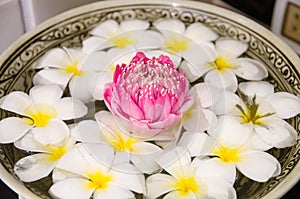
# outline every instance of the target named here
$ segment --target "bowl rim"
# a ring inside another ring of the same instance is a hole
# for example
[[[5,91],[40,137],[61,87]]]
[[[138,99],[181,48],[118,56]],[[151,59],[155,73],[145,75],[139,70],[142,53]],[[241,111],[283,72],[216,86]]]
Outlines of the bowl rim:
[[[268,29],[253,20],[233,11],[214,5],[203,2],[186,0],[185,1],[179,0],[129,0],[125,1],[121,0],[114,0],[112,1],[101,1],[92,3],[74,8],[57,15],[43,22],[28,32],[23,35],[7,48],[0,56],[0,67],[8,57],[12,54],[15,49],[36,35],[37,33],[42,32],[49,27],[62,21],[62,19],[69,19],[78,15],[95,11],[100,8],[103,9],[107,9],[112,7],[141,5],[143,4],[167,6],[177,8],[183,7],[186,9],[197,9],[206,11],[215,14],[217,13],[221,17],[223,16],[240,24],[246,24],[261,35],[269,40],[276,46],[280,46],[281,51],[287,56],[290,62],[294,65],[298,72],[300,72],[300,60],[296,52],[277,36]],[[300,179],[300,163],[297,163],[289,175],[286,176],[284,180],[273,189],[265,196],[261,198],[276,198],[281,197],[291,189]],[[23,185],[23,183],[6,170],[2,164],[0,164],[0,179],[4,182],[15,192],[25,198],[36,199],[41,198],[38,196]]]

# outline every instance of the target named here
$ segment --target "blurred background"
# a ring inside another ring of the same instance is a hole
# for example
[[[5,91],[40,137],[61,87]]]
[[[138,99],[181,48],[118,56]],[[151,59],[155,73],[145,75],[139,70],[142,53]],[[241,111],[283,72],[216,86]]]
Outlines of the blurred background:
[[[300,55],[300,0],[197,0],[204,2],[227,8],[245,15],[266,27],[280,37]],[[22,35],[36,26],[49,18],[67,10],[86,4],[98,1],[100,0],[0,0],[0,39],[0,54]],[[17,199],[18,195],[11,190],[0,180],[0,199]],[[284,196],[283,199],[291,199],[298,198],[300,194],[300,182],[295,187]]]

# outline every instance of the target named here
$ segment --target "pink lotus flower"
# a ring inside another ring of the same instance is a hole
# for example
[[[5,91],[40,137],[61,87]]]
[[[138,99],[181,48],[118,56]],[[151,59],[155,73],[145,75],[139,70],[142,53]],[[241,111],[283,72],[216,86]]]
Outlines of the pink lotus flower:
[[[128,65],[125,64],[117,65],[114,75],[113,82],[106,84],[104,91],[104,99],[106,104],[112,113],[121,119],[127,128],[136,135],[149,137],[160,132],[177,123],[182,117],[183,112],[187,110],[193,103],[193,95],[189,90],[187,82],[183,72],[178,72],[174,67],[173,63],[168,56],[160,55],[158,58],[154,57],[150,60],[143,52],[138,52]]]

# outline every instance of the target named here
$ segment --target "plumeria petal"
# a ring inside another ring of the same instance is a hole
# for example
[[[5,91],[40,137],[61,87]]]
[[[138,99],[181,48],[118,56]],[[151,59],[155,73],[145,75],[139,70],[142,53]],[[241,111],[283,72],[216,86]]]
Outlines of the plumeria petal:
[[[80,100],[83,102],[87,102],[91,101],[92,97],[92,95],[89,90],[90,89],[87,89],[90,83],[90,80],[93,75],[93,73],[89,72],[85,72],[85,75],[81,76],[73,77],[69,83],[69,87],[70,93],[72,97]]]
[[[243,155],[243,161],[236,163],[237,168],[246,176],[251,179],[260,182],[265,182],[269,180],[272,177],[280,174],[281,168],[280,164],[276,158],[267,153],[259,151],[251,151],[244,154]]]
[[[161,148],[151,143],[147,142],[137,142],[132,145],[134,149],[133,148],[133,153],[136,154],[146,154],[155,153],[161,151]]]
[[[268,76],[268,72],[265,66],[260,62],[256,60],[248,58],[239,58],[235,61],[236,66],[238,66],[238,68],[236,69],[234,69],[234,73],[238,76],[244,78],[242,79],[251,80],[262,80],[262,79],[267,77]]]
[[[59,198],[72,199],[77,199],[90,198],[93,193],[95,188],[89,188],[88,183],[89,185],[89,181],[88,179],[78,178],[70,178],[58,182],[54,184],[50,187],[49,193],[55,197]],[[71,191],[65,191],[67,190],[73,190]]]
[[[257,133],[253,133],[250,138],[249,144],[252,148],[262,151],[266,151],[274,147],[272,145],[265,142],[259,137]]]
[[[92,36],[86,39],[82,42],[83,46],[82,48],[84,53],[88,53],[87,54],[97,51],[95,50],[101,50],[112,46],[112,44],[108,44],[106,41],[108,40],[105,38],[100,37]]]
[[[209,71],[205,76],[204,79],[206,83],[213,85],[216,87],[223,88],[229,91],[235,92],[237,89],[238,83],[235,74],[231,71],[227,70],[225,71],[219,72],[216,70],[211,70],[213,71]]]
[[[251,82],[243,82],[239,84],[239,90],[246,95],[249,96],[253,97],[256,96],[256,102],[258,103],[262,102],[265,98],[273,93],[274,93],[274,86],[271,84],[267,82],[261,81],[255,81]]]
[[[174,178],[174,177],[164,174],[155,174],[150,176],[149,176],[146,181],[147,185],[147,196],[152,199],[158,198],[158,197],[171,191],[177,189],[169,185],[176,182]]]
[[[99,36],[105,38],[107,38],[114,34],[118,29],[118,23],[116,21],[112,20],[108,20],[106,21],[105,21],[93,29],[90,33],[93,35]]]
[[[82,176],[86,176],[88,171],[89,172],[93,171],[93,169],[98,169],[105,173],[107,172],[109,168],[112,164],[114,156],[114,152],[112,148],[107,146],[108,145],[104,145],[96,144],[98,145],[88,144],[80,144],[75,148],[66,153],[60,160],[56,165],[57,168],[71,172]],[[95,154],[90,150],[94,147],[92,146],[96,146],[95,148],[99,151]],[[91,155],[98,155],[96,156],[97,160]],[[76,160],[76,164],[74,164],[75,159]],[[100,153],[99,153],[100,150],[102,152]]]
[[[239,104],[239,105],[243,104],[242,99],[241,101],[240,97],[233,93],[228,91],[225,91],[223,95],[213,106],[213,112],[217,115],[222,115],[226,114],[231,115],[240,115],[237,111],[236,105]]]
[[[216,49],[219,55],[219,56],[223,56],[225,57],[230,56],[234,58],[238,57],[244,53],[247,50],[248,46],[247,44],[240,41],[229,38],[221,38],[216,41]]]
[[[21,159],[15,164],[14,169],[15,174],[23,181],[26,182],[30,182],[38,180],[47,176],[48,176],[53,169],[54,167],[54,162],[51,162],[50,159],[51,155],[49,154],[33,154],[35,155],[28,156]]]
[[[139,32],[134,32],[134,38],[138,41],[134,45],[136,49],[144,50],[148,49],[152,49],[160,47],[164,46],[163,45],[163,40],[161,36],[162,35],[158,33],[153,31],[145,31],[139,34]]]
[[[133,19],[129,19],[131,20],[125,20],[120,23],[120,28],[125,31],[139,30],[141,29],[145,30],[146,29],[150,26],[149,22],[145,20]]]
[[[67,125],[62,121],[61,120],[53,119],[47,126],[41,127],[36,127],[31,129],[34,139],[41,144],[45,145],[50,144],[56,144],[61,142],[65,140],[69,135],[69,129]]]
[[[61,68],[61,65],[62,61],[69,61],[64,49],[58,48],[53,48],[55,49],[50,49],[44,56],[40,58],[38,63],[35,66],[35,68],[42,68],[46,66],[46,67],[50,67]]]
[[[121,124],[110,112],[106,111],[100,111],[95,114],[95,118],[101,128],[101,130],[113,132],[119,132],[121,128],[121,130],[125,133],[123,134],[130,134],[129,131],[122,126],[119,124]]]
[[[43,77],[40,73],[40,72],[48,70],[53,70],[55,73],[59,70],[53,69],[45,69],[43,70],[42,70],[36,73],[33,77],[32,81],[34,86],[39,85],[44,85],[57,84],[60,88],[64,89],[67,85],[68,82],[71,77],[72,76],[65,78],[65,76],[63,76],[63,80],[64,79],[62,84],[60,84],[56,82],[55,83],[50,80]],[[47,74],[46,77],[48,76]]]
[[[117,198],[124,199],[133,198],[135,197],[133,193],[130,191],[119,186],[111,185],[110,186],[108,189],[102,190],[96,190],[93,196],[94,199],[108,199]]]
[[[104,69],[108,68],[108,66],[111,61],[109,56],[107,52],[101,51],[94,51],[96,52],[89,53],[85,58],[80,69],[81,70],[86,71],[90,71],[94,72],[97,71],[101,71]]]
[[[18,91],[17,91],[9,93],[7,96],[6,96],[2,98],[3,100],[0,106],[3,109],[23,115],[24,115],[25,108],[29,106],[31,103],[30,104],[30,99],[28,95],[26,93]]]
[[[185,34],[190,38],[197,42],[202,41],[212,41],[218,38],[218,34],[211,29],[204,25],[205,24],[199,23],[194,23],[190,25],[189,25],[187,29],[186,30]]]
[[[206,179],[209,178],[220,178],[225,179],[230,183],[233,185],[235,181],[236,177],[236,169],[234,164],[232,163],[226,163],[222,162],[219,158],[203,159],[197,158],[195,159],[201,163],[199,165],[198,163],[198,168],[196,171],[196,175]]]
[[[253,131],[253,126],[250,124],[243,124],[241,118],[236,116],[223,116],[219,117],[217,126],[208,133],[217,139],[218,137],[218,141],[223,144],[222,145],[226,146],[228,145],[232,146],[233,145],[238,146],[244,144],[248,139]]]
[[[210,70],[208,67],[197,67],[200,65],[195,66],[185,60],[183,61],[182,61],[179,67],[179,69],[184,71],[185,73],[185,75],[189,81],[189,82],[193,82],[197,80],[199,78],[204,74]]]
[[[297,132],[290,124],[283,120],[279,119],[270,119],[268,120],[264,120],[264,122],[267,122],[265,127],[263,126],[255,126],[255,131],[260,139],[272,147],[282,148],[287,147],[293,146],[296,143],[297,139]]]
[[[294,95],[291,94],[286,92],[276,92],[278,93],[271,94],[271,95],[267,97],[266,101],[270,103],[272,105],[276,112],[276,115],[280,117],[280,118],[287,119],[295,116],[300,113],[300,99]]]
[[[29,92],[29,95],[31,99],[33,104],[43,104],[52,105],[58,102],[63,94],[63,92],[61,88],[55,85],[39,85],[31,88]]]
[[[203,132],[190,132],[188,131],[183,133],[182,137],[177,145],[185,149],[187,149],[192,157],[199,156],[205,156],[209,154],[213,148],[216,143],[217,142],[205,133]]]
[[[231,184],[224,181],[218,178],[213,179],[209,178],[211,179],[206,179],[206,185],[208,198],[219,198],[236,199],[237,197],[236,191],[235,190]]]
[[[188,131],[204,131],[209,129],[210,123],[213,116],[211,117],[210,118],[208,114],[206,118],[206,110],[204,109],[198,108],[194,108],[192,109],[187,111],[184,115],[184,117],[182,123],[183,127]]]
[[[176,191],[173,191],[169,193],[165,196],[164,195],[164,199],[172,199],[176,198],[189,199],[197,199],[196,195],[192,192],[191,191],[184,195],[181,194],[180,191],[174,190]]]
[[[192,91],[196,97],[196,101],[200,103],[201,105],[201,107],[206,108],[210,107],[213,105],[222,98],[224,94],[224,90],[205,83],[198,83],[192,87]]]
[[[109,82],[112,82],[112,72],[108,71],[110,72],[101,72],[94,74],[90,81],[88,85],[88,91],[90,92],[94,99],[100,100],[104,100],[104,95],[103,97],[105,86],[105,84]]]
[[[156,172],[160,170],[162,168],[156,163],[155,159],[159,153],[160,152],[155,152],[157,153],[145,154],[131,154],[130,160],[137,169],[142,172],[147,174],[151,174]]]
[[[25,134],[22,138],[14,142],[14,146],[17,148],[27,151],[40,152],[46,152],[48,151],[39,146],[41,145],[34,139],[32,132],[28,132],[30,133]]]
[[[6,118],[0,121],[0,143],[10,143],[15,141],[19,139],[29,131],[33,126],[29,125],[22,120],[21,118],[13,117],[8,117],[10,118]]]
[[[110,170],[110,172],[111,174],[116,176],[115,184],[133,191],[137,193],[145,193],[145,179],[144,174],[139,171],[132,165],[129,164],[125,164],[115,170]]]
[[[164,150],[164,153],[157,158],[156,162],[170,174],[174,176],[177,176],[179,171],[178,169],[185,165],[189,165],[191,162],[190,154],[183,148],[179,146],[179,147],[176,148],[171,150]]]
[[[170,31],[173,32],[183,33],[185,30],[185,26],[183,22],[179,20],[173,19],[159,19],[155,21],[153,25],[160,31],[164,33],[165,34],[170,34]]]
[[[52,182],[55,184],[57,182],[64,180],[68,178],[74,178],[78,177],[78,174],[73,173],[63,170],[56,168],[54,168],[52,172]]]
[[[57,112],[57,118],[64,120],[68,120],[76,118],[79,118],[83,116],[87,113],[87,108],[80,100],[68,97],[64,97],[66,98],[62,98],[58,103],[57,102],[54,106]]]
[[[46,85],[49,83],[56,84],[60,86],[64,89],[67,85],[72,76],[72,74],[68,74],[64,73],[63,74],[61,70],[53,69],[43,69],[37,73],[37,77],[34,77],[34,81],[35,85]]]
[[[97,123],[96,121],[90,120],[86,120],[79,122],[72,130],[72,134],[74,134],[78,141],[89,143],[100,143],[105,141],[106,140],[104,136],[102,134],[100,128]]]

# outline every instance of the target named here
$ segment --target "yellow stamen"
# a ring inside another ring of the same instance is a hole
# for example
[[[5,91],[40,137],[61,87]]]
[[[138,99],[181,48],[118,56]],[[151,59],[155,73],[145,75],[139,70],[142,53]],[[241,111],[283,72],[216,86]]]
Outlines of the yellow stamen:
[[[181,195],[185,195],[189,194],[190,191],[194,193],[197,193],[199,191],[199,187],[194,177],[190,177],[186,178],[182,177],[183,178],[179,178],[177,182],[172,186],[177,189]]]
[[[35,104],[37,105],[32,105],[27,107],[24,112],[28,118],[23,118],[23,121],[28,124],[31,125],[33,125],[37,127],[42,127],[48,125],[52,118],[54,118],[58,115],[57,114],[56,110],[52,107],[46,104]]]
[[[137,142],[137,140],[133,138],[127,138],[127,139],[123,137],[123,136],[119,134],[115,139],[112,139],[108,140],[111,145],[112,145],[115,150],[119,152],[123,152],[127,151],[132,152],[134,149],[133,144]]]
[[[51,155],[50,157],[50,161],[55,162],[61,158],[67,151],[66,147],[64,146],[50,146],[48,150],[49,151]]]
[[[165,42],[165,45],[171,53],[176,53],[180,52],[185,51],[189,48],[188,44],[188,40],[187,39],[179,40],[175,38],[174,38],[169,42]]]
[[[112,176],[110,175],[104,175],[101,171],[97,171],[97,172],[89,174],[87,176],[89,179],[88,188],[91,189],[95,189],[95,188],[100,190],[104,190],[109,187],[109,182],[113,181],[112,180]]]
[[[112,41],[113,45],[114,45],[118,48],[124,48],[131,44],[134,44],[134,41],[131,39],[127,37],[116,37],[118,38],[114,38]]]
[[[214,150],[213,153],[213,154],[218,156],[222,161],[227,163],[232,162],[239,162],[240,160],[240,155],[239,157],[240,150],[238,149],[231,149],[223,146],[219,146],[219,149]]]
[[[223,57],[219,57],[213,62],[208,63],[208,66],[213,67],[219,71],[221,72],[225,71],[225,70],[233,67],[231,63],[226,59]]]
[[[75,62],[71,65],[69,65],[65,67],[65,72],[68,74],[73,74],[75,76],[79,76],[83,75],[83,71],[79,70],[77,66],[77,62]]]

